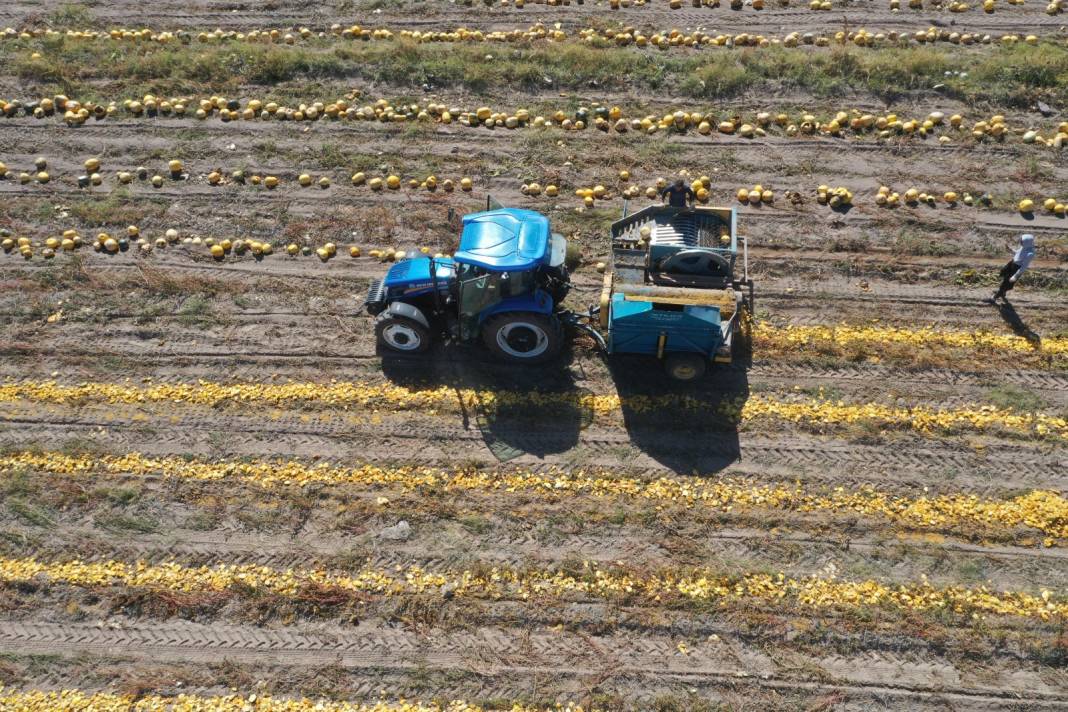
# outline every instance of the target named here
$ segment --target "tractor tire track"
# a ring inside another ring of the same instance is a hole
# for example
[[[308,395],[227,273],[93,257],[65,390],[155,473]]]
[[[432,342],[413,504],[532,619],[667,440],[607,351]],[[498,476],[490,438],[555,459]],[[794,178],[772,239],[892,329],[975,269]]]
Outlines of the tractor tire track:
[[[319,568],[350,570],[363,564],[380,569],[415,566],[427,571],[447,572],[467,567],[472,561],[519,568],[551,566],[560,561],[579,559],[611,566],[618,561],[651,569],[681,564],[719,568],[725,560],[735,569],[775,568],[791,576],[805,577],[824,571],[830,563],[847,579],[854,567],[887,569],[880,580],[903,581],[916,580],[917,558],[933,560],[949,555],[960,557],[959,563],[982,562],[985,585],[1007,590],[1033,590],[1038,584],[1053,589],[1064,585],[1068,573],[1060,573],[1068,559],[1068,549],[982,544],[920,533],[896,537],[875,523],[870,534],[863,533],[868,522],[861,522],[848,534],[835,539],[804,533],[803,515],[796,533],[777,525],[774,531],[749,528],[712,529],[702,533],[701,547],[680,556],[675,542],[646,539],[625,528],[607,534],[574,534],[547,537],[537,531],[496,527],[488,533],[455,532],[439,519],[416,524],[408,541],[381,539],[376,532],[343,536],[314,529],[315,522],[283,543],[272,534],[221,528],[211,531],[172,529],[160,534],[147,534],[134,541],[108,541],[106,530],[64,523],[46,545],[27,537],[21,545],[7,547],[18,556],[47,560],[75,557],[82,561],[133,560],[154,564],[177,562],[187,566],[248,565],[278,569]],[[909,555],[890,564],[882,557],[896,546],[908,548]],[[934,585],[953,582],[936,573],[929,577]],[[32,530],[8,528],[8,533],[32,535]],[[1037,582],[1035,569],[1047,567]],[[358,562],[354,552],[364,554]]]
[[[865,287],[858,278],[834,276],[818,280],[808,278],[755,276],[760,281],[756,296],[759,309],[769,301],[787,303],[820,303],[830,300],[847,300],[852,302],[964,307],[989,312],[992,307],[987,300],[991,291],[985,287],[906,285],[872,278],[863,280]],[[113,257],[87,254],[82,256],[96,271],[138,271],[144,266],[166,267],[179,275],[210,277],[223,273],[266,279],[292,277],[304,280],[357,280],[353,285],[354,296],[358,297],[365,286],[362,280],[380,277],[386,267],[367,258],[333,261],[321,269],[334,271],[316,271],[321,265],[309,270],[307,261],[290,260],[281,256],[277,259],[269,258],[262,263],[251,259],[229,262],[222,265],[192,265],[167,258],[157,261],[153,259],[119,262]],[[1064,300],[1037,291],[1014,296],[1013,303],[1018,309],[1067,312]],[[580,289],[599,289],[603,279],[601,275],[578,271],[573,277],[573,283]],[[15,274],[24,270],[31,273],[48,267],[42,262],[12,268]]]
[[[791,444],[757,435],[705,434],[701,447],[694,448],[694,435],[637,429],[619,432],[594,427],[577,431],[485,428],[415,423],[413,418],[401,416],[401,423],[386,419],[381,423],[304,421],[299,415],[285,415],[265,421],[247,416],[176,411],[160,420],[118,416],[108,419],[62,410],[0,408],[0,442],[10,446],[36,445],[61,448],[72,440],[99,442],[118,452],[134,451],[155,455],[191,453],[217,455],[220,448],[233,455],[312,457],[327,450],[372,463],[411,462],[412,452],[420,452],[422,464],[478,460],[491,464],[501,460],[500,447],[505,448],[505,461],[515,464],[565,465],[579,452],[591,466],[657,471],[714,472],[724,468],[792,481],[801,472],[810,482],[899,484],[923,487],[932,484],[931,476],[954,478],[954,483],[982,494],[1000,487],[1029,486],[1068,492],[1068,450],[1046,452],[1038,449],[1007,445],[967,452],[950,443],[896,444],[877,446],[828,441],[797,435]]]
[[[493,686],[493,677],[547,674],[567,679],[597,676],[636,676],[661,682],[677,679],[709,689],[736,684],[739,677],[758,676],[761,684],[780,689],[842,691],[897,700],[922,702],[928,697],[976,708],[1000,709],[1025,704],[1030,709],[1058,709],[1068,703],[1068,695],[1059,680],[1051,686],[1037,671],[1021,670],[986,681],[931,654],[878,651],[855,657],[831,656],[814,658],[810,663],[825,672],[824,682],[812,682],[757,649],[735,641],[696,642],[681,654],[677,639],[643,634],[640,638],[486,628],[470,633],[431,632],[427,635],[366,626],[344,628],[291,626],[275,630],[232,625],[204,625],[186,622],[109,625],[43,623],[0,620],[0,646],[16,654],[124,656],[170,662],[214,662],[221,658],[241,663],[304,666],[334,665],[355,671],[377,670],[412,671],[423,668],[470,671],[489,678],[483,695],[520,700],[522,690]],[[462,690],[436,689],[436,694],[454,696]]]
[[[934,18],[953,18],[970,32],[991,33],[1058,25],[1057,18],[1045,15],[1038,6],[1002,8],[995,17],[984,15],[976,10],[964,15],[950,14],[939,8],[892,14],[882,2],[852,2],[833,13],[816,13],[800,7],[734,11],[727,7],[671,10],[659,5],[623,7],[608,11],[602,3],[575,3],[562,7],[531,3],[521,9],[510,6],[476,4],[466,7],[456,4],[443,7],[402,5],[384,7],[372,27],[384,26],[424,30],[450,28],[459,25],[489,30],[522,27],[538,22],[550,25],[557,22],[570,30],[588,26],[592,20],[610,17],[641,28],[687,26],[710,27],[729,33],[779,30],[782,22],[789,20],[793,29],[828,33],[827,20],[848,20],[857,25],[855,14],[863,16],[860,24],[879,30],[919,31],[928,29]],[[307,5],[284,2],[266,12],[258,8],[242,8],[240,14],[206,6],[191,14],[187,6],[163,4],[137,10],[142,25],[192,30],[221,28],[233,30],[268,27],[293,28],[307,25],[315,31],[324,30],[336,22],[346,25],[352,22],[351,14],[326,6],[310,11]],[[0,14],[17,27],[27,18],[38,18],[42,10],[41,5],[18,2],[5,7]],[[132,10],[123,3],[94,8],[93,18],[112,24],[128,21]]]
[[[114,230],[135,223],[151,238],[174,226],[185,234],[346,241],[438,249],[455,237],[436,213],[479,204],[490,190],[507,204],[566,212],[592,262],[604,258],[597,231],[619,200],[576,219],[574,197],[540,201],[519,194],[521,176],[575,187],[615,178],[611,165],[631,167],[635,186],[683,168],[712,172],[716,197],[753,182],[802,191],[808,204],[739,208],[747,234],[798,254],[752,249],[758,311],[799,324],[883,323],[1005,333],[1007,316],[980,302],[993,288],[953,287],[954,279],[983,282],[1002,264],[1010,233],[1033,231],[1049,257],[1017,291],[1018,333],[1063,334],[1063,222],[1041,212],[1027,222],[1007,206],[1015,192],[1056,195],[1065,170],[1054,154],[1011,135],[1006,142],[940,145],[937,141],[766,137],[541,132],[337,122],[295,123],[123,118],[77,127],[22,117],[0,120],[0,153],[16,176],[44,154],[54,179],[45,187],[0,180],[0,196],[12,207],[0,224],[38,241],[68,228]],[[702,613],[659,607],[630,611],[589,601],[553,605],[480,601],[458,626],[456,608],[433,600],[376,601],[351,625],[345,613],[263,612],[244,596],[208,609],[199,622],[129,617],[106,605],[142,591],[118,589],[82,598],[59,586],[5,591],[17,604],[0,618],[0,650],[85,657],[42,687],[123,688],[187,664],[186,689],[229,688],[211,664],[233,660],[280,697],[327,688],[330,696],[576,701],[587,705],[601,693],[641,710],[655,707],[662,693],[749,707],[1019,710],[1068,709],[1068,673],[1054,661],[1059,632],[1050,622],[865,620],[780,609]],[[704,515],[668,507],[660,517],[628,504],[618,526],[597,499],[518,499],[493,493],[448,493],[440,503],[399,487],[278,487],[121,474],[93,480],[31,473],[71,503],[47,530],[22,517],[6,489],[0,507],[4,553],[268,565],[274,567],[347,566],[364,554],[377,566],[460,567],[466,560],[568,566],[576,558],[674,567],[735,561],[759,570],[816,572],[833,565],[850,575],[910,581],[925,573],[946,586],[979,584],[1031,591],[1041,582],[1063,589],[1066,549],[1028,547],[1030,531],[992,533],[999,546],[984,546],[972,530],[934,534],[838,512]],[[484,414],[479,408],[351,413],[320,404],[206,406],[0,403],[0,447],[190,456],[216,461],[277,456],[310,463],[515,467],[542,473],[600,468],[642,478],[696,471],[831,488],[870,485],[892,494],[969,492],[1004,499],[1038,487],[1068,493],[1068,454],[1063,447],[977,431],[928,438],[893,432],[751,421],[738,433],[672,412],[587,416],[576,407]],[[372,259],[210,258],[191,244],[135,254],[2,260],[0,279],[10,296],[0,299],[0,377],[145,383],[389,380],[415,388],[454,384],[503,390],[537,380],[484,361],[478,350],[446,349],[423,362],[380,364],[358,295],[389,267]],[[40,27],[64,21],[110,27],[263,29],[283,25],[506,29],[558,22],[572,34],[592,23],[781,36],[790,30],[830,35],[839,29],[1034,32],[1052,49],[1064,18],[1043,14],[1044,3],[950,14],[942,6],[891,13],[884,0],[848,0],[828,14],[795,7],[669,9],[663,0],[611,12],[602,0],[559,7],[410,2],[337,4],[213,2],[202,7],[166,0],[145,7],[123,0],[74,12],[59,0],[13,0],[0,9],[3,25]],[[952,403],[995,400],[989,389],[1004,383],[1034,391],[1043,413],[1065,410],[1068,373],[1029,353],[972,364],[934,350],[899,362],[945,366],[910,372],[875,363],[760,361],[692,393],[704,402],[736,381],[779,392],[793,385],[847,400]],[[588,99],[651,111],[694,103],[671,88],[634,95],[618,77],[564,97],[558,87],[428,88],[423,99],[508,109],[568,106]],[[933,108],[977,120],[987,110],[1006,113],[1010,126],[1048,131],[1064,117],[1038,115],[1036,107],[974,107],[951,96],[959,81],[946,78],[947,91],[909,89],[884,102],[861,87],[842,108],[921,117]],[[300,80],[252,85],[238,76],[210,92],[314,101],[360,89],[359,103],[411,95],[411,77],[389,85],[352,76],[308,86]],[[998,195],[999,210],[880,210],[870,203],[876,181],[893,179],[928,189],[979,189]],[[476,178],[474,194],[373,193],[348,186],[348,157],[362,169]],[[583,338],[569,363],[539,387],[599,393],[636,392],[590,353]],[[715,101],[715,114],[807,107],[825,116],[833,100],[783,86],[769,108],[750,96]],[[166,176],[164,155],[185,161],[190,180],[155,190],[139,181],[116,192],[113,172],[144,164]],[[40,92],[25,44],[11,43],[12,68],[0,72],[0,94],[28,100]],[[205,184],[207,171],[241,168],[282,177],[279,191]],[[811,188],[832,179],[857,189],[857,207],[844,215],[813,206]],[[604,56],[726,59],[762,49],[609,49]],[[108,100],[150,89],[135,77],[104,79],[90,68],[78,86]],[[1004,49],[909,43],[910,49],[944,55],[970,71]],[[161,529],[146,535],[111,528],[101,513],[151,516]],[[82,159],[97,154],[106,163],[104,187],[74,190]],[[184,322],[174,311],[191,293],[209,293],[213,314]],[[602,281],[588,266],[576,273],[573,305],[593,302]],[[338,39],[277,47],[319,58],[350,44]],[[411,539],[386,542],[377,532],[404,516],[412,522]],[[300,169],[333,178],[330,190],[295,188]],[[559,44],[485,44],[500,63],[508,54]],[[121,486],[143,493],[135,503],[120,503],[93,489]],[[45,678],[36,662],[17,661],[20,688]],[[926,252],[928,238],[952,257],[899,257],[890,250]],[[455,519],[458,505],[490,520],[488,529]],[[178,53],[227,52],[225,43],[194,43]],[[212,509],[207,531],[192,531],[196,509]],[[794,58],[832,55],[836,47],[792,50]],[[143,45],[115,42],[116,52],[154,52]],[[883,255],[828,252],[873,246]],[[285,509],[279,519],[250,516],[274,507]],[[424,624],[420,605],[444,613]]]
[[[223,368],[230,379],[257,378],[263,367],[291,367],[312,361],[342,369],[347,365],[361,367],[354,372],[359,378],[380,377],[377,365],[382,356],[371,341],[356,342],[357,349],[317,348],[270,349],[258,339],[200,332],[186,339],[176,339],[171,322],[179,317],[158,318],[168,329],[167,345],[161,349],[155,339],[142,337],[143,329],[109,329],[107,339],[120,342],[120,347],[109,344],[88,348],[81,337],[41,339],[31,344],[0,345],[0,356],[11,358],[31,358],[43,364],[59,353],[66,359],[113,357],[145,359],[155,363],[167,363],[171,376],[153,381],[179,383],[188,378],[203,378]],[[1068,372],[995,368],[985,371],[971,371],[942,368],[915,370],[877,364],[855,364],[840,366],[791,363],[784,360],[758,360],[749,365],[736,364],[716,367],[721,371],[748,375],[750,380],[855,382],[866,383],[877,381],[907,384],[986,388],[1005,383],[1046,392],[1068,391]],[[424,358],[394,358],[397,369],[410,368],[414,374],[431,363],[472,364],[502,374],[518,372],[518,368],[503,365],[477,350],[444,349]],[[232,314],[231,318],[260,322],[265,318],[292,315],[285,312],[262,312],[251,314]],[[13,377],[26,374],[22,365],[0,363],[0,373]],[[299,340],[305,345],[323,337],[312,331]],[[342,318],[350,317],[365,321],[365,317],[339,312],[327,315]],[[332,370],[333,377],[345,377],[345,370]],[[374,371],[361,370],[365,365]]]
[[[131,194],[133,199],[148,199],[210,204],[215,207],[221,202],[260,206],[286,204],[289,208],[306,207],[309,214],[323,212],[324,206],[366,207],[369,203],[366,195],[340,193],[340,187],[330,191],[308,188],[295,192],[278,193],[265,190],[244,190],[239,193],[225,193],[226,189],[198,183],[186,184],[181,187],[137,190]],[[1031,233],[1057,235],[1064,231],[1064,220],[1040,214],[1028,222],[1005,215],[989,217],[981,213],[969,214],[970,220],[959,222],[948,221],[943,224],[1000,234],[1020,229],[1024,224]],[[811,220],[819,215],[811,212],[788,211],[770,207],[740,208],[739,215],[749,224],[767,221],[794,223],[800,220]],[[827,213],[825,217],[837,216],[842,223],[858,227],[883,225],[887,216],[883,214],[869,214],[855,209],[847,214]],[[542,201],[524,197],[511,184],[507,187],[499,185],[490,189],[499,200],[520,207],[542,207]],[[388,193],[374,194],[375,204],[432,204],[436,203],[423,195],[392,191]],[[46,188],[34,189],[34,194],[42,194],[54,198],[84,197],[87,193],[84,189],[51,182]],[[0,182],[0,197],[27,196],[25,188]],[[913,217],[906,207],[890,214],[906,218]],[[725,188],[714,185],[713,190],[727,192]],[[944,214],[924,217],[946,218]]]

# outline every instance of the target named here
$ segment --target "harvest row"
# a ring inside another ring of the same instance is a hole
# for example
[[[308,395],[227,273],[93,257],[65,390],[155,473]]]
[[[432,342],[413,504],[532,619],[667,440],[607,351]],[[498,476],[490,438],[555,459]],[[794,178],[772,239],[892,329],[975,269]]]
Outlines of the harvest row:
[[[22,712],[472,712],[489,712],[502,709],[496,705],[489,708],[457,700],[442,704],[431,702],[422,703],[410,701],[355,703],[301,698],[285,699],[259,694],[240,695],[234,694],[210,697],[183,693],[172,696],[149,694],[134,696],[100,692],[92,693],[72,689],[44,691],[20,691],[0,689],[0,709]],[[549,708],[533,707],[517,703],[507,708],[505,712],[584,712],[582,707],[570,703]]]
[[[357,25],[343,28],[333,25],[330,32],[316,31],[303,27],[290,30],[212,31],[185,30],[155,31],[146,29],[82,30],[26,29],[19,31],[9,27],[0,33],[0,39],[34,46],[31,40],[39,39],[45,42],[41,47],[45,50],[59,42],[124,42],[141,44],[180,45],[238,42],[291,45],[312,41],[321,46],[326,40],[396,41],[401,40],[422,43],[526,43],[539,41],[558,42],[578,40],[595,47],[620,46],[653,47],[663,49],[678,47],[796,47],[807,45],[822,47],[850,44],[860,47],[908,46],[912,44],[932,44],[941,42],[963,45],[994,45],[1011,46],[1020,42],[1036,46],[1043,40],[1035,34],[962,32],[935,27],[909,32],[890,30],[873,32],[863,28],[825,33],[794,31],[780,37],[754,33],[718,34],[698,30],[687,33],[678,29],[642,31],[631,26],[611,28],[587,28],[571,33],[557,25],[549,28],[541,22],[524,29],[486,31],[462,27],[445,30],[412,30],[382,27],[368,28]],[[752,6],[762,5],[763,0],[754,0]]]
[[[791,359],[821,354],[872,362],[900,360],[902,353],[918,357],[947,351],[962,359],[962,368],[976,369],[994,357],[1003,356],[1015,362],[1017,368],[1064,369],[1068,355],[1068,338],[1054,332],[1037,341],[1017,334],[981,329],[972,331],[916,326],[905,327],[877,322],[825,325],[777,324],[765,319],[753,323],[752,330],[755,350],[770,357]],[[91,240],[103,251],[120,251],[134,245],[158,245],[162,240],[168,250],[182,249],[177,243],[187,244],[195,249],[206,247],[240,259],[241,253],[258,260],[276,251],[270,241],[219,239],[183,236],[173,228],[156,238],[144,235],[136,226],[130,226],[124,234],[99,233],[95,238],[83,239],[76,231],[68,230],[61,236],[37,242],[29,249],[73,250]],[[341,245],[340,250],[357,259],[363,255],[380,260],[405,259],[406,251],[361,248],[357,245]],[[317,254],[324,263],[337,254],[339,248],[329,242],[318,248],[306,243],[284,245],[284,251],[289,255]],[[431,254],[430,247],[421,247],[419,253]],[[13,238],[4,237],[0,244]]]
[[[0,401],[21,401],[75,405],[94,402],[114,404],[182,403],[217,407],[223,405],[293,405],[341,408],[347,410],[367,408],[404,410],[464,407],[486,410],[524,405],[576,409],[598,415],[617,414],[622,407],[633,413],[694,411],[735,423],[764,420],[789,422],[813,426],[840,426],[863,423],[880,428],[903,430],[930,437],[955,431],[998,432],[1025,438],[1050,439],[1055,442],[1068,440],[1068,418],[1037,412],[1019,412],[1013,409],[979,404],[948,408],[935,408],[923,405],[907,406],[873,403],[853,404],[817,396],[752,394],[742,403],[713,403],[696,397],[677,394],[620,396],[559,392],[479,390],[457,388],[447,385],[419,391],[387,383],[344,382],[267,384],[263,383],[215,383],[211,382],[147,385],[141,386],[101,382],[62,385],[54,381],[25,381],[0,383]]]
[[[776,326],[763,321],[754,324],[754,335],[758,344],[765,347],[795,349],[808,346],[823,345],[879,347],[892,344],[922,347],[937,347],[944,346],[979,351],[1009,351],[1019,353],[1042,353],[1053,356],[1068,355],[1068,337],[1051,337],[1036,343],[1016,334],[994,333],[987,331],[954,331],[928,327],[916,328],[904,328],[876,323],[857,325],[843,324],[830,326],[820,325],[792,325]]]
[[[115,172],[114,183],[118,186],[146,183],[157,189],[170,185],[204,184],[239,189],[243,186],[270,191],[294,187],[327,190],[335,186],[332,176],[302,172],[295,177],[270,173],[265,175],[243,169],[228,171],[218,168],[197,176],[186,172],[182,161],[171,160],[166,171],[154,173],[144,166]],[[941,206],[952,209],[962,207],[1010,207],[1028,217],[1039,211],[1060,218],[1068,217],[1068,199],[1045,196],[1005,200],[980,191],[930,190],[911,187],[899,192],[882,185],[872,196],[872,203],[887,209],[924,206],[929,209]],[[371,191],[400,190],[451,193],[458,190],[471,192],[476,185],[471,177],[443,178],[433,174],[405,179],[395,174],[376,175],[357,170],[346,181],[357,188],[365,187]],[[631,181],[631,172],[624,170],[615,179],[574,187],[574,194],[588,209],[613,198],[658,200],[669,180],[661,176],[645,186]],[[799,206],[811,201],[834,208],[844,208],[854,204],[855,193],[847,186],[809,185],[786,190],[784,194],[789,204]],[[58,177],[46,169],[47,161],[43,157],[36,159],[34,172],[20,171],[17,175],[0,160],[0,181],[9,179],[23,185],[49,185]],[[536,180],[520,183],[519,192],[530,197],[556,198],[569,188],[560,177],[549,177],[543,183]],[[775,203],[777,195],[771,186],[758,185],[738,189],[732,197],[744,205],[758,207]],[[683,169],[679,174],[689,181],[697,202],[704,204],[715,201],[711,180],[706,174],[693,180],[690,171]],[[85,173],[76,177],[76,186],[86,189],[105,184],[99,159],[88,159]],[[15,246],[12,242],[3,246],[8,250]],[[32,241],[17,246],[33,245]]]
[[[951,531],[963,529],[998,538],[1017,529],[1032,529],[1042,533],[1046,547],[1068,538],[1068,500],[1054,492],[1036,490],[1008,499],[992,499],[966,493],[911,496],[894,495],[867,485],[854,489],[809,487],[802,485],[769,485],[733,478],[663,477],[649,480],[596,469],[580,472],[465,469],[447,470],[423,466],[337,466],[278,460],[207,461],[181,457],[148,457],[137,453],[89,456],[37,451],[9,453],[0,457],[0,472],[35,471],[91,480],[103,476],[150,476],[203,481],[237,481],[262,486],[341,484],[374,487],[394,487],[423,492],[467,492],[526,498],[539,497],[551,501],[580,497],[613,498],[660,506],[704,507],[723,512],[773,511],[863,515],[886,523],[924,531]]]
[[[981,329],[972,331],[917,326],[906,327],[876,322],[828,325],[778,324],[761,319],[752,325],[753,348],[762,358],[792,361],[821,356],[832,356],[852,362],[923,364],[927,358],[941,356],[967,370],[989,370],[1008,363],[1015,367],[1054,371],[1068,367],[1068,337],[1052,333],[1038,340],[1011,333]],[[182,240],[196,240],[200,246],[210,241],[209,249],[217,248],[227,254],[243,253],[258,260],[275,251],[269,242],[186,237]],[[285,249],[285,253],[316,254],[325,262],[338,252],[331,242],[316,249],[307,244],[300,246],[292,242]],[[404,251],[366,250],[368,256],[375,259],[404,258]],[[128,244],[137,238],[106,238],[102,250],[118,249],[118,239]],[[64,308],[71,314],[54,316],[54,322],[76,317],[77,304],[69,304]],[[365,252],[358,245],[341,246],[341,250],[357,257]],[[171,229],[163,239],[168,245],[179,240],[177,231]],[[65,242],[80,238],[75,236],[61,238]],[[421,252],[430,253],[429,248],[423,247]]]
[[[306,597],[318,591],[353,596],[364,594],[384,596],[422,595],[499,600],[543,600],[596,599],[657,605],[665,604],[712,603],[717,605],[760,604],[776,607],[828,610],[880,608],[895,611],[942,612],[977,619],[1005,616],[1061,621],[1068,616],[1068,602],[1044,588],[1037,595],[1022,591],[994,591],[984,587],[936,587],[927,582],[888,584],[873,580],[850,581],[818,576],[799,578],[763,573],[724,574],[706,569],[664,571],[657,573],[639,573],[620,566],[609,569],[584,561],[581,574],[549,569],[516,569],[498,566],[433,573],[417,566],[390,570],[367,566],[353,573],[311,569],[276,569],[252,565],[183,566],[177,563],[154,564],[109,560],[95,562],[0,558],[0,581],[12,583],[38,582],[87,588],[126,586],[189,593],[273,594],[285,597]]]
[[[904,118],[893,112],[881,115],[853,109],[822,117],[805,112],[793,115],[786,112],[759,111],[747,118],[734,112],[680,110],[628,118],[619,106],[580,107],[573,111],[557,109],[540,114],[521,108],[510,114],[484,106],[472,109],[442,104],[394,104],[383,98],[370,103],[355,94],[327,103],[317,101],[292,107],[254,98],[243,102],[218,96],[200,99],[191,96],[166,98],[148,94],[141,98],[104,103],[82,102],[60,95],[25,102],[0,99],[0,115],[11,118],[23,115],[42,119],[60,115],[70,126],[79,126],[88,121],[112,118],[143,119],[194,117],[203,120],[217,116],[221,121],[285,121],[306,122],[331,121],[452,125],[490,129],[556,129],[575,132],[593,128],[608,134],[696,134],[707,137],[719,134],[751,139],[768,137],[805,138],[877,138],[885,141],[915,138],[937,137],[939,144],[971,146],[982,143],[1012,141],[1061,149],[1068,143],[1068,121],[1042,130],[1012,124],[1004,115],[999,114],[969,122],[963,115],[932,111],[924,118]]]

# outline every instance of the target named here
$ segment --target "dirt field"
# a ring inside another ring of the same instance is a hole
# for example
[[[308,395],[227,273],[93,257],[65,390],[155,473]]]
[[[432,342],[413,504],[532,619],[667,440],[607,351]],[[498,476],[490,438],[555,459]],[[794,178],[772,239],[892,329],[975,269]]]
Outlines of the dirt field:
[[[32,105],[0,117],[0,237],[29,237],[31,256],[0,255],[0,710],[125,709],[186,693],[210,709],[276,709],[269,697],[373,704],[414,699],[425,710],[459,699],[486,709],[771,710],[1068,710],[1068,221],[1041,201],[1068,202],[1064,149],[1023,138],[1033,128],[1052,143],[1064,114],[1068,62],[1063,19],[1036,0],[956,13],[937,6],[892,12],[887,1],[837,3],[829,13],[799,3],[670,9],[666,0],[611,11],[607,3],[508,6],[403,0],[107,3],[12,0],[0,6],[0,30],[186,30],[191,42],[0,36],[0,100]],[[737,206],[756,286],[752,352],[683,388],[640,359],[608,362],[579,336],[560,363],[537,369],[501,366],[479,347],[441,346],[422,359],[382,358],[362,304],[369,282],[388,268],[371,250],[449,252],[457,242],[448,215],[481,209],[487,198],[544,211],[576,247],[572,306],[596,302],[610,223],[622,213],[624,188],[644,189],[679,174],[708,177],[711,203]],[[947,118],[927,136],[851,131],[793,136],[773,122],[755,139],[720,132],[478,127],[427,121],[196,119],[195,106],[215,95],[246,102],[433,105],[542,115],[618,105],[627,120],[679,110],[753,123],[761,111],[830,120],[837,111],[923,120],[937,110]],[[580,40],[581,30],[625,27],[712,35],[927,31],[992,34],[994,43],[854,46],[646,48]],[[342,39],[332,24],[406,31],[559,29],[565,39],[475,42]],[[985,303],[1021,232],[1036,234],[1038,257],[1005,306]],[[57,113],[33,117],[33,103],[58,94],[118,109],[73,128]],[[137,114],[122,107],[149,94],[188,101],[186,116]],[[211,256],[204,238],[270,242],[274,254]],[[199,32],[294,32],[293,45],[195,37]],[[937,195],[932,205],[877,206],[877,188]],[[817,185],[848,186],[854,205],[835,211],[815,198]],[[972,138],[973,123],[1001,114],[1009,127],[1004,138]],[[776,191],[771,205],[738,204],[735,193],[756,183]],[[86,244],[46,258],[46,240],[73,229]],[[126,251],[92,250],[99,233],[123,236],[137,226]],[[356,172],[404,180],[398,191],[351,184]],[[990,206],[946,204],[945,191],[990,196]],[[84,160],[99,158],[101,185],[79,186]],[[598,185],[610,195],[587,208],[574,190]],[[417,186],[431,174],[458,186],[450,192]],[[521,190],[532,182],[559,186],[558,198]],[[338,256],[323,262],[313,250],[334,241]],[[34,695],[76,689],[83,698]],[[251,176],[279,178],[272,191]]]

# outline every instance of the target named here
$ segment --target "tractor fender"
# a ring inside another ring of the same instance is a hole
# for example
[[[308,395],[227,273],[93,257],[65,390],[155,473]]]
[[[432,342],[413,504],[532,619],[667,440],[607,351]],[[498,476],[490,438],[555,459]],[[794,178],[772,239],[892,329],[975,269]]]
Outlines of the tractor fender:
[[[489,317],[504,312],[530,312],[542,314],[549,314],[553,312],[555,306],[552,297],[542,289],[536,289],[530,294],[507,298],[498,303],[479,314],[479,323],[483,322]]]
[[[429,329],[430,325],[426,317],[420,309],[405,302],[394,301],[388,307],[387,312],[397,316],[405,317],[414,320]]]

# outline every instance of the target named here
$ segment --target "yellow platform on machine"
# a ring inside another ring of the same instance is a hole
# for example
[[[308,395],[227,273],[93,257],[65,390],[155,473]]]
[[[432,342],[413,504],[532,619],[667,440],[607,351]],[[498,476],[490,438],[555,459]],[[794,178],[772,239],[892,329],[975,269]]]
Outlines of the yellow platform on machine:
[[[604,276],[602,290],[599,301],[600,310],[599,313],[599,323],[603,330],[608,328],[611,299],[614,276],[611,271],[607,271]]]
[[[736,293],[730,289],[719,289],[713,290],[664,287],[653,285],[618,283],[614,285],[614,291],[621,293],[626,301],[643,302],[688,306],[714,306],[719,308],[723,319],[728,319],[734,314],[736,307]]]

